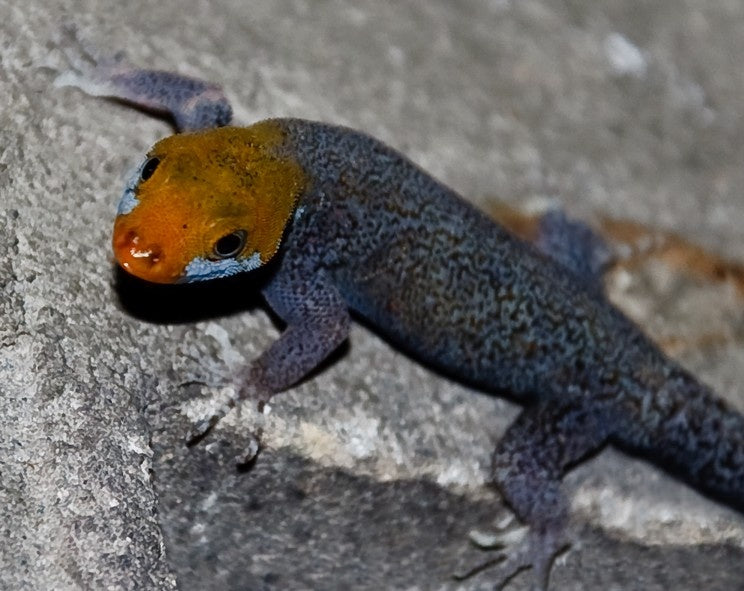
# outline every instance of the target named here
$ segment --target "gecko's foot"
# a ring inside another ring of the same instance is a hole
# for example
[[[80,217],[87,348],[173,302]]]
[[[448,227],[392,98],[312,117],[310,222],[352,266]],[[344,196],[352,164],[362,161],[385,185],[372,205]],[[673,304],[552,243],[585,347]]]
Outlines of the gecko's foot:
[[[469,537],[471,542],[479,548],[485,550],[495,550],[496,554],[487,560],[462,570],[453,576],[458,580],[463,580],[487,570],[489,571],[489,578],[495,581],[494,590],[500,590],[516,575],[523,570],[532,569],[533,591],[547,591],[548,576],[552,562],[556,555],[569,546],[561,534],[548,530],[535,531],[525,526],[514,526],[510,524],[494,533],[485,533],[478,531],[471,531]]]
[[[603,274],[613,262],[614,254],[608,244],[588,224],[570,218],[560,209],[551,209],[543,215],[540,221],[535,245],[546,255],[570,270],[588,284],[600,288]]]
[[[197,444],[204,439],[221,420],[233,409],[237,407],[238,413],[240,410],[239,404],[240,398],[231,388],[229,397],[223,402],[213,411],[211,415],[200,420],[193,425],[186,437],[186,445],[190,447]]]
[[[75,25],[67,23],[62,26],[57,43],[58,48],[66,60],[68,68],[57,76],[53,83],[55,87],[72,87],[77,88],[92,96],[115,96],[116,88],[111,82],[114,77],[131,69],[126,63],[124,51],[108,55],[101,55],[91,46],[81,38]]]
[[[266,388],[259,387],[254,384],[249,382],[239,389],[231,389],[228,398],[217,407],[211,415],[200,420],[193,425],[186,438],[186,445],[191,446],[195,445],[202,441],[223,418],[234,409],[240,418],[241,406],[241,402],[245,400],[256,401],[258,409],[260,413],[268,413],[266,406],[272,395]]]
[[[241,473],[251,469],[263,447],[262,440],[263,430],[259,429],[245,433],[236,434],[228,439],[215,438],[199,448],[200,452],[210,456],[212,460],[222,466],[231,466]]]
[[[229,388],[230,394],[226,400],[219,405],[211,415],[195,423],[187,434],[186,445],[190,447],[200,443],[228,413],[235,409],[239,417],[241,411],[240,396],[235,394],[235,389]],[[242,470],[250,467],[253,463],[261,449],[262,428],[260,426],[248,433],[248,440],[237,454],[233,451],[229,453],[230,458],[237,468]],[[225,459],[225,449],[232,447],[226,442],[218,440],[206,445],[206,450]]]

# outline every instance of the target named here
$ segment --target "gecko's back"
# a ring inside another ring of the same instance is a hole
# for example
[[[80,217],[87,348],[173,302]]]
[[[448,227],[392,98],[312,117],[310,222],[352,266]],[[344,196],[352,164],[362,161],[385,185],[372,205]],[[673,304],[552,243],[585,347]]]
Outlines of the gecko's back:
[[[400,155],[373,139],[349,130],[301,121],[283,121],[304,167],[326,173],[304,197],[284,248],[309,255],[309,244],[318,265],[333,278],[350,307],[408,350],[452,374],[491,389],[507,390],[514,394],[545,393],[579,382],[613,379],[634,358],[657,364],[661,359],[647,339],[587,281],[514,236]]]

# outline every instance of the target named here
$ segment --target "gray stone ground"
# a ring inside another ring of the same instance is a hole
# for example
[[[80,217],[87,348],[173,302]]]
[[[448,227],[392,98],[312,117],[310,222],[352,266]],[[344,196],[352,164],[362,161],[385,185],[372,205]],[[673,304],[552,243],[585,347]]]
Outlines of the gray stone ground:
[[[363,129],[386,140],[487,210],[499,199],[528,209],[556,199],[577,216],[609,215],[672,231],[729,259],[743,260],[744,104],[744,4],[737,1],[697,2],[434,0],[402,3],[280,0],[270,2],[163,0],[157,3],[72,0],[55,2],[0,0],[0,517],[0,589],[488,589],[488,573],[458,584],[449,576],[462,564],[474,564],[486,557],[465,542],[468,530],[492,528],[501,505],[485,484],[490,449],[518,410],[504,401],[461,387],[419,366],[362,327],[354,328],[350,347],[312,379],[277,399],[266,418],[246,407],[195,448],[182,444],[190,424],[226,393],[232,371],[260,352],[278,332],[252,292],[250,277],[214,286],[165,289],[142,285],[116,273],[108,246],[111,223],[124,172],[169,127],[132,109],[51,86],[64,61],[54,43],[63,22],[75,22],[84,38],[104,51],[127,50],[132,62],[206,77],[225,86],[242,122],[283,115],[329,120]],[[553,570],[552,589],[744,589],[744,517],[702,497],[651,466],[608,449],[569,476],[578,540]],[[744,293],[730,280],[691,278],[665,261],[653,260],[614,274],[609,282],[614,299],[731,402],[744,410]],[[260,426],[266,447],[251,468],[238,472],[231,461]],[[527,589],[528,579],[522,575],[508,589]]]

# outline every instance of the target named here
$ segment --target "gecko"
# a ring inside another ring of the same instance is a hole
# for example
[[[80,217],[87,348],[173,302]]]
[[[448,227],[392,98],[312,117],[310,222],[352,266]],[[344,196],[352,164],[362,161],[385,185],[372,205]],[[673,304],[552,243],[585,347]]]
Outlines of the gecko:
[[[560,485],[566,471],[608,444],[653,461],[704,492],[744,512],[744,417],[666,355],[604,295],[600,279],[609,255],[603,241],[586,226],[555,212],[543,216],[536,242],[520,240],[396,150],[366,134],[337,125],[290,118],[265,120],[245,127],[230,126],[233,110],[219,86],[169,72],[133,68],[118,59],[93,64],[84,74],[74,69],[61,77],[58,85],[77,86],[90,95],[112,97],[172,115],[178,133],[155,143],[126,182],[114,224],[112,243],[117,264],[134,276],[154,283],[183,283],[212,280],[264,268],[260,290],[268,306],[287,324],[282,334],[240,377],[236,397],[221,414],[239,401],[252,400],[261,405],[306,377],[348,338],[352,313],[359,316],[400,348],[429,365],[470,384],[521,403],[524,409],[498,442],[492,457],[491,480],[528,532],[520,541],[504,549],[492,573],[498,589],[521,571],[531,568],[533,589],[546,590],[553,558],[567,545],[568,501]],[[196,427],[204,435],[223,415],[218,414]]]

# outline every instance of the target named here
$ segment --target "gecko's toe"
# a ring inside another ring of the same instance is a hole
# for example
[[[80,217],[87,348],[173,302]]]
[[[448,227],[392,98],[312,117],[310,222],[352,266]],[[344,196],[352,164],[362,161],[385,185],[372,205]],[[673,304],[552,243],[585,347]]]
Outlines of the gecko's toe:
[[[473,544],[482,549],[489,550],[515,546],[522,543],[528,531],[528,527],[524,526],[519,526],[515,527],[504,527],[495,532],[485,532],[478,530],[473,530],[469,532],[468,537]]]
[[[199,443],[209,433],[219,420],[219,417],[213,416],[203,419],[194,424],[188,432],[185,438],[185,442],[188,447],[191,447]]]
[[[239,400],[234,388],[229,387],[223,389],[220,397],[212,407],[209,415],[196,421],[188,432],[185,439],[186,445],[190,447],[195,445],[202,441],[221,420],[230,412],[235,408],[240,416],[240,409]]]
[[[251,433],[248,443],[244,446],[242,455],[236,456],[236,465],[239,470],[247,470],[253,465],[258,455],[262,448],[261,439],[262,431],[259,429],[256,433]]]
[[[495,555],[473,566],[463,568],[453,576],[458,580],[466,579],[484,571],[489,571],[489,579],[495,582],[494,589],[500,591],[515,575],[524,570],[531,569],[533,582],[532,589],[536,591],[546,591],[548,576],[554,557],[569,545],[552,531],[534,531],[527,527],[510,527],[491,533],[472,531],[469,535],[471,542],[478,547],[485,550],[496,550]]]

